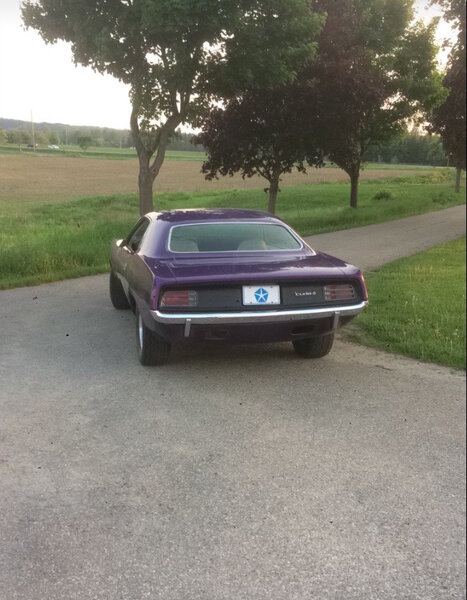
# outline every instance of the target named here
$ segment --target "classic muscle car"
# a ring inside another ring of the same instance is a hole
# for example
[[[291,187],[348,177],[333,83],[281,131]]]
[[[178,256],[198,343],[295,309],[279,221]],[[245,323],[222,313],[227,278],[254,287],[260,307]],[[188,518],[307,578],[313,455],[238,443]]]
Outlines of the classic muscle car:
[[[368,300],[364,279],[359,269],[338,259],[314,250],[283,221],[268,214],[250,210],[219,209],[215,210],[178,210],[147,214],[138,221],[126,239],[112,241],[110,256],[110,296],[113,306],[118,309],[132,308],[136,315],[136,338],[139,360],[144,365],[160,365],[166,362],[172,344],[184,340],[213,340],[231,342],[262,342],[291,341],[297,354],[306,358],[320,358],[331,351],[336,329],[347,323],[363,310]]]

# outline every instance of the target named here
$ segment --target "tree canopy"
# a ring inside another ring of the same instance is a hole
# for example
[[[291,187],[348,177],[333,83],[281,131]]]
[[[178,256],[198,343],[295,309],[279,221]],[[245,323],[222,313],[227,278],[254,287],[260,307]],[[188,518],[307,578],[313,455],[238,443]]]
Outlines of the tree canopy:
[[[443,8],[446,20],[452,23],[453,28],[457,31],[457,38],[451,49],[446,73],[443,80],[443,85],[447,92],[447,97],[442,104],[434,108],[431,118],[431,130],[441,135],[445,150],[457,170],[456,183],[456,192],[460,192],[460,180],[461,170],[466,169],[466,50],[465,46],[466,40],[466,17],[464,0],[439,0],[435,2]]]
[[[380,162],[396,164],[401,163],[405,164],[443,166],[448,166],[448,158],[444,150],[440,136],[436,135],[432,135],[420,134],[416,132],[409,132],[397,137],[387,142],[381,143],[377,142],[370,144],[364,156],[364,160],[370,162]]]
[[[23,18],[27,26],[37,29],[46,42],[53,43],[60,39],[70,42],[75,62],[112,75],[129,85],[133,108],[130,123],[140,163],[139,179],[140,213],[153,209],[152,186],[163,162],[168,141],[181,122],[195,123],[207,108],[209,100],[218,94],[231,95],[243,89],[258,87],[268,88],[276,84],[290,81],[312,54],[316,35],[322,20],[311,12],[308,0],[47,0],[27,0],[23,7]]]
[[[204,146],[208,154],[201,170],[209,180],[219,175],[225,176],[240,172],[243,177],[261,176],[269,182],[269,187],[265,189],[269,194],[268,211],[274,214],[281,175],[295,168],[304,172],[306,164],[317,165],[322,164],[322,154],[318,148],[312,146],[312,132],[313,126],[309,121],[305,127],[304,119],[312,119],[314,115],[313,109],[308,103],[308,93],[296,83],[274,89],[247,93],[240,98],[234,98],[223,108],[214,109],[203,122],[201,134],[194,138],[194,142]]]
[[[85,151],[91,146],[92,142],[92,138],[89,136],[80,136],[77,138],[77,142],[80,147],[83,151]]]
[[[347,172],[351,181],[351,207],[357,207],[359,174],[368,148],[373,144],[385,144],[405,130],[409,120],[420,118],[443,98],[441,78],[436,68],[436,48],[433,40],[435,24],[413,23],[413,0],[311,0],[313,10],[327,18],[319,36],[316,56],[299,72],[295,81],[275,89],[243,95],[227,103],[225,109],[216,109],[203,124],[203,134],[196,139],[207,147],[208,159],[202,168],[208,177],[240,171],[246,177],[258,172],[270,182],[270,210],[274,205],[274,196],[277,192],[279,174],[296,166],[302,170],[306,162],[317,164],[319,155],[323,154]]]
[[[356,208],[358,197],[358,181],[364,155],[371,142],[384,142],[404,130],[408,120],[424,114],[442,99],[441,80],[436,68],[436,47],[434,43],[434,24],[425,26],[421,23],[411,24],[413,17],[413,0],[313,0],[314,10],[326,13],[327,19],[319,37],[317,58],[303,76],[314,83],[315,105],[319,113],[322,148],[329,158],[348,173],[351,181],[351,206]]]

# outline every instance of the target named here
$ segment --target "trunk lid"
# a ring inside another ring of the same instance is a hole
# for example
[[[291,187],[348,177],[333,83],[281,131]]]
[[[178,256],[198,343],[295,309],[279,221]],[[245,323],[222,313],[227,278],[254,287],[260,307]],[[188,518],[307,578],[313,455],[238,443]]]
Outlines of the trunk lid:
[[[281,257],[260,257],[256,256],[209,258],[179,258],[171,260],[165,263],[175,278],[174,284],[205,283],[229,283],[255,281],[267,281],[280,282],[286,280],[297,280],[331,278],[340,278],[348,274],[346,268],[350,265],[321,253],[314,255],[297,255]]]

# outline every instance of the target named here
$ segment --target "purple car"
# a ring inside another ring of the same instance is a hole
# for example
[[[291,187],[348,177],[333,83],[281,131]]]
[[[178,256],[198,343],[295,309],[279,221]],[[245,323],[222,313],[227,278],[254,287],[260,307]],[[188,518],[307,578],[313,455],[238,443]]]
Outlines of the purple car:
[[[276,217],[257,211],[227,209],[203,210],[199,209],[148,213],[139,220],[126,239],[112,241],[110,257],[110,296],[113,306],[118,309],[132,308],[136,315],[136,336],[139,359],[143,365],[160,365],[166,363],[172,343],[188,340],[211,340],[233,342],[264,342],[291,341],[296,352],[304,358],[317,358],[328,354],[332,346],[336,329],[347,323],[363,310],[367,303],[367,292],[362,274],[359,269],[340,260],[313,250],[286,224]]]

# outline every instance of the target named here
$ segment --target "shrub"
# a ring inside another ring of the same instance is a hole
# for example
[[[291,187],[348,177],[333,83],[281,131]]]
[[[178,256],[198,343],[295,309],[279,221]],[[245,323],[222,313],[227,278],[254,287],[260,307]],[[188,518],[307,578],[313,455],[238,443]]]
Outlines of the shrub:
[[[372,199],[375,200],[390,200],[393,198],[393,194],[388,190],[381,190],[374,194],[374,195]]]
[[[441,206],[449,204],[452,202],[452,194],[448,192],[444,191],[439,191],[435,193],[432,193],[432,201],[433,203],[441,205]]]

